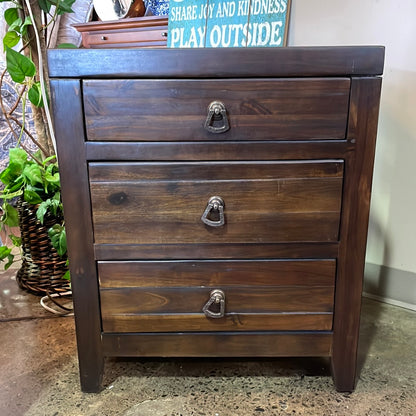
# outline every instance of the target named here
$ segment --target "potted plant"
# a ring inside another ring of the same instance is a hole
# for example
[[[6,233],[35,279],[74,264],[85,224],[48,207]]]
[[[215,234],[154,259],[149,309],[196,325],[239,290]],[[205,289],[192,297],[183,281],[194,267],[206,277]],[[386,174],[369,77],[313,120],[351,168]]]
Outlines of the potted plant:
[[[3,38],[3,44],[6,55],[6,68],[0,76],[0,88],[2,88],[7,75],[12,79],[16,92],[16,102],[7,109],[0,96],[0,105],[6,121],[15,139],[15,146],[9,150],[8,166],[0,173],[0,181],[4,184],[0,196],[3,201],[0,226],[9,230],[19,226],[21,236],[11,233],[9,237],[13,247],[0,246],[0,258],[5,264],[6,270],[15,260],[16,247],[20,247],[22,265],[17,274],[17,281],[21,287],[35,294],[57,293],[69,290],[69,276],[66,249],[66,236],[60,190],[59,170],[54,148],[54,137],[48,102],[48,80],[45,68],[46,52],[46,33],[62,13],[72,12],[71,7],[75,0],[41,0],[29,2],[28,0],[12,0],[12,6],[5,10],[4,19],[9,27]],[[36,126],[36,137],[27,130],[26,112],[30,101]],[[39,148],[35,152],[22,142],[25,135]],[[22,111],[20,120],[14,113],[20,104]]]

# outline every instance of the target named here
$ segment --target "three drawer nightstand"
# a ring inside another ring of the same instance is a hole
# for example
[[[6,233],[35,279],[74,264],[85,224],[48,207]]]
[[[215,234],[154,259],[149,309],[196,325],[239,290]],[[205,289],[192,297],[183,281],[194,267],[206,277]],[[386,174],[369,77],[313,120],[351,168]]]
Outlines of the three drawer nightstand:
[[[155,50],[53,50],[48,53],[73,290],[82,390],[99,391],[105,356],[209,357],[330,356],[336,389],[346,391],[354,390],[363,273],[384,47],[315,47],[311,48]]]

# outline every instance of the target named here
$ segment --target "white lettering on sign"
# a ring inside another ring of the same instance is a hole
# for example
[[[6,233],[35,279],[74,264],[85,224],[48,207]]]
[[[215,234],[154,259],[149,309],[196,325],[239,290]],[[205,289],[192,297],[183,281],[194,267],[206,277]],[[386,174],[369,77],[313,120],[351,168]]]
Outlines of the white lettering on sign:
[[[219,3],[218,6],[215,17],[217,18],[232,17],[234,16],[236,9],[236,5],[234,1],[230,2]]]
[[[170,14],[169,18],[172,18],[173,21],[180,21],[195,20],[197,17],[197,5],[192,5],[194,6],[180,7],[176,7],[172,9],[172,13]]]
[[[249,4],[250,4],[249,0],[240,0],[238,4],[238,16],[247,16],[249,13]]]
[[[201,7],[198,18],[201,19],[212,18],[213,16],[214,9],[215,5],[211,4],[207,4],[205,5],[201,5]]]
[[[214,25],[209,34],[209,38],[211,47],[234,47],[249,46],[249,47],[270,45],[271,46],[278,46],[282,45],[283,39],[280,33],[281,32],[282,22],[263,22],[258,23],[227,25]],[[184,28],[176,28],[172,30],[170,34],[172,47],[187,48],[200,48],[204,46],[205,32],[205,27],[192,27],[186,39],[185,38],[185,32]]]
[[[262,14],[285,13],[287,9],[287,0],[251,0],[251,14],[257,15]]]
[[[191,0],[172,0],[170,9],[169,24],[168,46],[181,48],[212,47],[254,47],[283,46],[286,16],[288,12],[288,0],[225,0],[207,1],[203,4],[196,4]]]
[[[278,46],[282,45],[283,39],[280,34],[280,30],[282,26],[282,22],[276,21],[278,22],[272,22],[252,23],[248,24],[247,41],[247,46],[251,47],[260,46],[264,46],[268,45],[273,46]]]
[[[239,24],[240,25],[235,24],[233,25],[214,25],[210,33],[209,38],[211,47],[235,47],[244,46],[242,42],[245,38],[244,36],[244,32],[247,28],[247,25]]]
[[[204,47],[205,32],[206,28],[204,27],[192,27],[189,33],[185,40],[185,28],[177,28],[173,29],[170,33],[171,39],[171,43],[172,47],[185,48],[200,48]]]

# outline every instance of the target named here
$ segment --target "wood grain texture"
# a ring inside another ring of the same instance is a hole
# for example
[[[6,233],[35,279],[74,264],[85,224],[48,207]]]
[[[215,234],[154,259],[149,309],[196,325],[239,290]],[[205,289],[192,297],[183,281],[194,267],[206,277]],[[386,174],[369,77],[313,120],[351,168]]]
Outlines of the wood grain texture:
[[[263,180],[279,178],[284,179],[298,179],[343,178],[343,160],[317,160],[297,161],[252,162],[239,162],[226,161],[211,163],[196,162],[178,163],[160,163],[156,162],[140,163],[89,163],[89,175],[91,183],[113,182],[117,181],[121,182],[159,180],[179,181],[188,180],[244,180],[263,179]]]
[[[312,140],[296,142],[275,141],[241,142],[236,141],[228,142],[216,142],[214,146],[212,142],[94,142],[90,141],[85,144],[88,160],[101,161],[111,160],[128,161],[186,161],[214,161],[227,160],[231,161],[244,160],[248,161],[261,160],[304,160],[345,158],[355,148],[352,142],[335,140],[327,141]]]
[[[330,355],[332,343],[332,334],[328,332],[303,333],[255,332],[251,333],[225,332],[214,334],[197,332],[192,334],[179,334],[175,333],[165,334],[103,334],[103,351],[108,356],[132,356],[155,357],[255,357],[278,357],[308,356],[313,357]]]
[[[334,286],[336,267],[336,260],[329,260],[235,260],[163,261],[116,261],[98,262],[98,269],[101,288],[154,287],[185,287],[193,285],[200,286],[212,286],[224,284],[228,286],[265,285],[279,285]]]
[[[99,262],[103,331],[108,332],[213,331],[238,330],[330,330],[332,326],[332,315],[334,291],[335,260],[308,261],[263,261],[229,261]],[[226,294],[226,314],[224,319],[207,319],[202,312],[202,307],[207,301],[213,288],[221,288]]]
[[[58,145],[58,153],[68,250],[70,262],[71,284],[73,294],[80,373],[82,390],[88,392],[97,392],[100,388],[103,366],[103,358],[101,346],[101,328],[97,273],[94,261],[92,224],[91,216],[87,166],[84,150],[84,135],[80,84],[79,80],[52,80],[51,85],[54,114]]]
[[[102,50],[48,50],[49,72],[51,77],[84,77],[118,78],[122,77],[135,78],[224,78],[251,77],[340,76],[379,75],[383,73],[384,57],[384,46],[346,46],[344,47],[301,47],[279,48],[228,48],[220,49],[216,48],[194,49],[165,49],[161,50],[151,49],[124,50],[120,49]]]
[[[95,80],[84,81],[83,90],[87,134],[88,140],[115,141],[179,141],[276,140],[340,139],[345,139],[348,109],[350,80],[346,79],[314,79],[220,80],[121,80],[117,81]],[[226,107],[230,128],[228,132],[217,134],[210,133],[204,127],[210,103],[216,101],[222,101]]]
[[[333,307],[334,287],[298,286],[253,286],[239,287],[223,285],[212,287],[200,287],[132,288],[102,289],[100,293],[102,314],[136,314],[195,313],[202,312],[202,308],[210,298],[211,289],[222,289],[226,295],[226,311],[233,313],[257,313],[298,312],[331,312]]]
[[[184,314],[144,315],[108,314],[103,310],[102,321],[103,319],[103,330],[107,333],[133,333],[172,332],[221,331],[328,331],[332,329],[333,314],[329,312],[315,313],[304,313],[298,312],[294,313],[254,314],[231,313],[220,319],[207,319],[204,314]]]
[[[342,185],[342,161],[315,163],[301,163],[303,162],[258,164],[221,164],[217,163],[199,164],[184,164],[120,165],[116,164],[112,166],[92,165],[91,192],[95,240],[96,244],[112,243],[116,232],[118,242],[126,244],[171,244],[179,241],[190,244],[209,243],[265,243],[315,241],[327,242],[337,240],[340,214]],[[221,227],[208,227],[200,219],[212,195],[220,195],[225,203],[225,225]],[[115,206],[119,215],[113,215]],[[319,221],[320,227],[315,226]]]
[[[348,134],[356,140],[356,148],[354,154],[347,160],[345,169],[346,175],[344,194],[343,217],[341,225],[341,236],[335,307],[334,326],[334,342],[332,356],[332,363],[333,375],[336,386],[339,391],[352,391],[355,387],[357,365],[357,355],[362,287],[366,246],[375,147],[381,82],[380,78],[360,78],[352,80],[350,119]]]
[[[167,25],[154,28],[154,30],[144,30],[139,33],[126,31],[122,32],[109,32],[105,31],[101,33],[96,33],[84,34],[83,41],[85,43],[84,47],[89,48],[137,48],[137,47],[144,48],[144,47],[151,48],[162,48],[166,47],[166,41]]]
[[[163,252],[163,259],[194,259],[198,258],[215,259],[243,259],[264,258],[268,259],[279,258],[313,258],[317,259],[328,258],[334,258],[338,256],[338,242],[331,243],[281,243],[274,244],[254,243],[250,244],[246,243],[234,244],[227,243],[205,244],[161,244],[121,244],[114,243],[94,245],[95,258],[98,260],[110,260],[117,259],[121,260],[154,259],[160,259]]]

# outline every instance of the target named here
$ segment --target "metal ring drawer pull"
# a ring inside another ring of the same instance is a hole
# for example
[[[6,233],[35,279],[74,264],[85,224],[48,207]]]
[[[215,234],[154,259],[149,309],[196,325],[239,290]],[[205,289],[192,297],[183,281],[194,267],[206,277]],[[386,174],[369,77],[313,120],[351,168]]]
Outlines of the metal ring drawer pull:
[[[202,222],[207,225],[213,227],[217,227],[225,225],[224,208],[225,204],[222,198],[218,196],[212,196],[209,200],[206,208],[201,218]],[[214,220],[212,218],[214,215],[219,218]]]
[[[207,303],[203,307],[203,311],[206,317],[211,318],[220,318],[224,317],[225,311],[225,294],[221,289],[216,289],[210,292],[210,298]]]
[[[206,120],[204,126],[205,129],[211,133],[219,134],[228,131],[230,128],[225,106],[222,102],[218,101],[214,101],[210,103],[208,108],[208,112]]]

